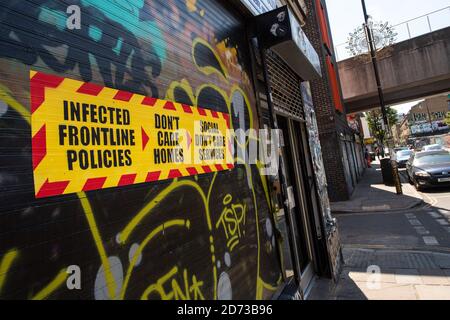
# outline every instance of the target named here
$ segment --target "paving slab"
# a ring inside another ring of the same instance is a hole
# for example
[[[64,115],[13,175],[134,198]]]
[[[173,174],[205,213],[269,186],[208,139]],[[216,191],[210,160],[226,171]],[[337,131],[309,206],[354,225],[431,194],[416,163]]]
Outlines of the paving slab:
[[[311,298],[315,300],[434,300],[450,300],[450,254],[427,251],[394,250],[384,249],[368,249],[343,247],[344,265],[337,284],[328,283],[331,287],[322,284],[322,291],[313,289],[314,293]],[[379,274],[370,273],[368,266],[377,266]]]
[[[422,280],[422,283],[426,285],[450,285],[450,279],[444,271],[445,270],[439,269],[421,269],[419,270],[418,271],[420,276]]]
[[[377,281],[381,283],[397,283],[396,281],[395,274],[395,270],[388,270],[390,269],[381,270],[380,269],[381,273],[374,277],[373,273],[371,273],[361,269],[362,270],[348,270],[348,277],[352,280],[356,282],[364,282]]]
[[[417,293],[419,299],[422,300],[450,300],[450,285],[448,286],[439,286],[421,285],[418,285],[414,286]]]
[[[423,284],[423,282],[421,278],[417,269],[399,269],[395,270],[395,279],[397,284]]]
[[[355,283],[361,291],[368,300],[417,300],[416,290],[412,284],[402,284],[404,285],[396,284],[384,284],[378,289],[367,288],[367,283],[363,282],[364,283]]]

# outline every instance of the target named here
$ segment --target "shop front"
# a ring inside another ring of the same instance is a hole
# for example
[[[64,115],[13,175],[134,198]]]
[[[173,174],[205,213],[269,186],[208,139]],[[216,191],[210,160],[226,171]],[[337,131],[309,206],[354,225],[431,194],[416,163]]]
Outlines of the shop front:
[[[289,296],[305,298],[314,277],[335,275],[339,262],[339,244],[336,226],[330,214],[320,149],[314,124],[314,112],[305,81],[320,74],[312,51],[302,33],[295,33],[294,40],[282,39],[281,47],[263,44],[255,14],[239,1],[204,0],[194,1],[132,1],[126,5],[104,0],[78,1],[78,10],[70,11],[62,1],[26,1],[2,3],[0,46],[0,191],[0,299],[269,299]],[[262,128],[281,130],[281,164],[276,175],[262,174],[260,163],[242,161],[234,151],[252,146],[252,136],[247,135],[244,141],[232,140],[228,145],[222,133],[227,129],[258,132]],[[81,13],[80,28],[70,28],[65,19],[76,22],[76,12]],[[299,23],[283,8],[287,22],[299,29]],[[186,150],[194,150],[192,163],[188,161]],[[200,123],[200,138],[195,133],[195,123]]]
[[[320,66],[317,55],[302,30],[298,20],[288,7],[283,7],[256,18],[257,46],[254,51],[260,54],[258,61],[256,74],[262,74],[261,88],[265,88],[266,98],[262,104],[262,113],[266,114],[265,124],[280,130],[281,157],[279,174],[272,183],[281,183],[280,196],[283,201],[281,209],[277,212],[275,225],[280,229],[284,241],[281,246],[282,264],[286,282],[280,297],[287,298],[298,295],[303,298],[307,296],[314,279],[321,276],[331,277],[335,272],[339,257],[332,249],[338,241],[336,225],[331,216],[325,174],[321,152],[318,129],[308,81],[321,76]]]

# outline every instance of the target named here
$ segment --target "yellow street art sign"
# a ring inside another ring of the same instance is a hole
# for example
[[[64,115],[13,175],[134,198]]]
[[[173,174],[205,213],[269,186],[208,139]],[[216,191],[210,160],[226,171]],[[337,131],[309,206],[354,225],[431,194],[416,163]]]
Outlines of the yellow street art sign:
[[[32,139],[32,152],[35,192],[37,198],[143,183],[232,169],[233,163],[231,139],[229,135],[230,119],[228,114],[159,99],[153,98],[52,75],[31,71],[30,80]]]

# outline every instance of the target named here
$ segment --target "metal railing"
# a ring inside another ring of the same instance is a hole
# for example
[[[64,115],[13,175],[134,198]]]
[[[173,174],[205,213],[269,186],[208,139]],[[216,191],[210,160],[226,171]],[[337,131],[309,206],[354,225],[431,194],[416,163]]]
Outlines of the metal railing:
[[[450,26],[450,6],[426,14],[400,23],[392,26],[393,29],[397,35],[394,43],[398,43],[407,40],[429,33],[445,28]],[[352,57],[351,53],[347,50],[348,42],[344,42],[335,46],[335,50],[336,60],[339,61]]]

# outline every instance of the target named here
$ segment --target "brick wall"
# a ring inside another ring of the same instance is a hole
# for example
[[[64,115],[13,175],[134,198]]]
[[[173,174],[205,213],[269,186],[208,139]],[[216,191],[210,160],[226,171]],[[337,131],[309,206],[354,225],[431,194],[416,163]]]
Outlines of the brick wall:
[[[320,57],[322,73],[322,78],[317,80],[311,81],[311,89],[317,118],[324,162],[328,184],[328,191],[331,202],[348,200],[350,196],[347,187],[341,151],[339,144],[339,132],[345,130],[345,114],[340,113],[335,111],[335,105],[331,94],[329,77],[325,60],[326,54],[326,50],[322,43],[320,30],[314,4],[316,0],[305,0],[308,10],[307,24],[303,28],[308,38]]]

